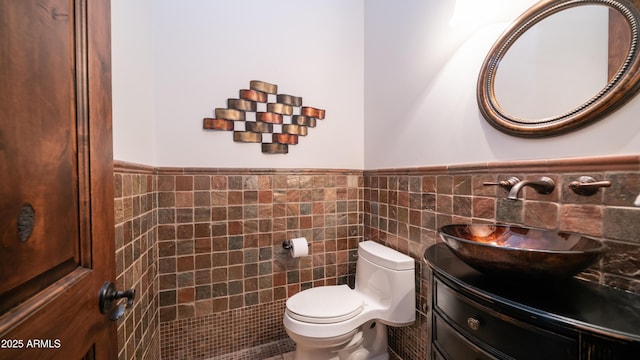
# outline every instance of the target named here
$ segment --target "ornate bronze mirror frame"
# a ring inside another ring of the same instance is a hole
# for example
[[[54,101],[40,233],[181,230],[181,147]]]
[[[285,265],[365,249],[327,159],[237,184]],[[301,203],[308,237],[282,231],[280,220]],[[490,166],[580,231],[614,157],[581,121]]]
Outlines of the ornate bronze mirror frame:
[[[638,30],[640,14],[639,0],[542,0],[530,8],[518,18],[514,22],[498,39],[489,52],[481,68],[477,85],[477,99],[481,113],[490,124],[499,130],[508,134],[523,137],[540,137],[561,134],[589,124],[616,110],[633,97],[640,88],[640,57],[638,53]],[[509,49],[527,30],[551,15],[567,9],[583,5],[604,5],[624,24],[624,37],[630,37],[620,57],[620,65],[611,70],[608,83],[598,92],[582,104],[558,115],[547,116],[537,119],[529,119],[508,113],[496,98],[495,85],[496,74],[500,63]]]

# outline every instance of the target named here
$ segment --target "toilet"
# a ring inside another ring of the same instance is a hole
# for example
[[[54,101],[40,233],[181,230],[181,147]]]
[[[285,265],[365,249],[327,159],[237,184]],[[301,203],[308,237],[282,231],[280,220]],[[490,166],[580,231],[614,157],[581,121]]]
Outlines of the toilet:
[[[387,326],[406,326],[415,322],[415,264],[412,258],[385,246],[372,241],[359,242],[355,282],[355,289],[342,285],[316,287],[299,292],[288,299],[283,320],[286,332],[296,344],[295,359],[300,360],[389,360],[387,349]]]

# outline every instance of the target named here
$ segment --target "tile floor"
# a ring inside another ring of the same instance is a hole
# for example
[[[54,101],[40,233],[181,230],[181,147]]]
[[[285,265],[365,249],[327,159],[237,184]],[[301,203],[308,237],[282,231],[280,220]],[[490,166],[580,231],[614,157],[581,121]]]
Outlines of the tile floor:
[[[290,352],[288,353],[287,353],[279,355],[265,359],[266,360],[295,360],[295,352]]]
[[[234,353],[227,354],[208,359],[211,360],[294,360],[295,343],[288,338],[285,339],[269,343],[255,347],[234,352]]]
[[[295,360],[294,354],[295,348],[295,343],[291,340],[287,338],[282,340],[273,342],[252,348],[242,350],[232,353],[223,355],[208,359],[209,360]],[[390,349],[389,349],[390,360],[403,360]]]

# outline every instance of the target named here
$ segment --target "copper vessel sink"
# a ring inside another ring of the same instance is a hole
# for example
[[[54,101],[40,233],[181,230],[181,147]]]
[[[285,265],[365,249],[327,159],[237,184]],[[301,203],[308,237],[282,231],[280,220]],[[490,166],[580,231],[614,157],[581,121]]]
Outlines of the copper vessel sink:
[[[560,278],[572,276],[582,271],[597,261],[607,249],[606,245],[601,241],[577,234],[552,230],[536,229],[510,225],[486,224],[453,224],[444,226],[439,229],[439,235],[456,256],[475,269],[486,274],[508,277]]]

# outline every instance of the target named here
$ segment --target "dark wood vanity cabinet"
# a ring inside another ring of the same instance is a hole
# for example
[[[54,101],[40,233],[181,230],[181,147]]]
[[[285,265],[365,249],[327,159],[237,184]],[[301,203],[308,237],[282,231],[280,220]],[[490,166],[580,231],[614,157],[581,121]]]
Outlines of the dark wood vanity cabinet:
[[[558,359],[603,360],[640,359],[640,296],[576,279],[543,282],[489,277],[474,270],[461,261],[442,243],[429,248],[425,254],[425,260],[429,266],[431,283],[429,305],[430,312],[429,339],[431,358],[441,360],[510,359]]]

